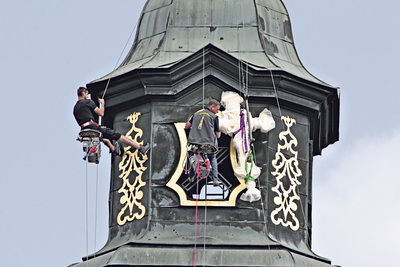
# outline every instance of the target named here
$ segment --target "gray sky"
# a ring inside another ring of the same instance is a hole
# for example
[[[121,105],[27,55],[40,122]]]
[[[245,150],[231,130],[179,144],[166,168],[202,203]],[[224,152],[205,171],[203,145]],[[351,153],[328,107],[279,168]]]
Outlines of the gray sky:
[[[72,108],[76,100],[76,88],[102,76],[114,69],[127,43],[139,17],[145,0],[95,1],[33,1],[15,0],[3,5],[0,11],[0,72],[2,128],[1,135],[3,142],[0,158],[0,237],[0,266],[39,266],[44,267],[65,266],[78,261],[86,254],[86,237],[85,180],[86,166],[82,158],[81,144],[75,141],[79,129],[72,116]],[[394,266],[400,246],[398,241],[400,234],[397,226],[400,219],[398,192],[400,185],[396,159],[400,143],[398,72],[400,37],[395,33],[400,2],[392,0],[379,2],[355,0],[349,1],[285,0],[291,20],[296,48],[302,63],[313,75],[330,84],[341,88],[340,141],[325,149],[314,161],[313,214],[313,251],[341,266]],[[100,249],[107,240],[109,172],[110,159],[107,149],[103,149],[100,166],[88,165],[90,209],[89,220],[89,254]],[[98,171],[97,200],[96,206],[96,175]],[[97,224],[94,219],[97,205]]]

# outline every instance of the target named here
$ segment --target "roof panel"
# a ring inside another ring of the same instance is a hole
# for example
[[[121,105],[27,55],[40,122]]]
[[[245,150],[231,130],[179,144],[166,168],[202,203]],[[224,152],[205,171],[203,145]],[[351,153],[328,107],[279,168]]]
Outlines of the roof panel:
[[[286,27],[286,23],[289,19],[287,15],[272,10],[265,7],[258,7],[258,16],[260,29],[264,34],[273,36],[287,42],[293,42],[291,33],[291,29]]]
[[[166,31],[167,25],[167,21],[169,13],[169,7],[171,6],[166,6],[159,8],[149,12],[143,14],[141,22],[138,29],[139,29],[138,34],[138,40],[143,40],[141,39],[147,38]]]
[[[189,56],[210,43],[231,55],[242,55],[240,59],[260,68],[266,68],[281,69],[308,80],[320,82],[303,67],[294,46],[290,22],[287,11],[281,0],[148,0],[139,25],[137,37],[130,52],[120,67],[127,71],[131,71],[137,68],[153,66],[162,68],[180,60],[183,54]],[[253,57],[258,53],[264,53],[265,56]],[[163,55],[158,56],[161,51]],[[141,65],[135,63],[140,61]],[[130,67],[122,67],[126,65]]]
[[[150,38],[147,38],[137,42],[133,49],[131,49],[130,53],[125,60],[121,65],[124,65],[129,64],[142,59],[145,58],[152,56],[156,53],[163,39],[164,39],[165,33],[161,33]]]
[[[253,27],[257,25],[256,15],[254,5],[254,0],[243,0],[238,2],[237,0],[222,0],[218,1],[212,1],[212,26],[225,26],[239,27],[244,25],[249,26],[253,25]]]
[[[256,4],[267,8],[270,9],[277,11],[284,14],[288,15],[288,13],[282,1],[272,0],[255,0]]]
[[[175,0],[172,11],[170,15],[169,26],[182,26],[201,27],[206,25],[211,26],[211,8],[212,6],[210,1],[208,0],[203,1],[193,0],[177,1]]]
[[[147,2],[144,8],[143,12],[148,12],[161,7],[169,5],[172,3],[172,0],[159,0],[155,1],[147,1]]]

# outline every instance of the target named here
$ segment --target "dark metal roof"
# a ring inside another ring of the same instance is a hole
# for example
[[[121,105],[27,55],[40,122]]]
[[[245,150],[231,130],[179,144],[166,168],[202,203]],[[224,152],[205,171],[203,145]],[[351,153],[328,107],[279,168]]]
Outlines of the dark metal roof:
[[[206,250],[208,251],[199,250],[196,258],[198,265],[207,266],[281,266],[314,267],[327,267],[332,266],[329,260],[316,256],[311,258],[286,249],[282,247],[248,247],[245,249],[247,257],[243,257],[243,248],[239,247],[235,248],[223,248],[213,247]],[[135,244],[120,246],[117,250],[93,258],[89,258],[89,262],[83,261],[83,262],[70,265],[69,267],[79,267],[94,266],[98,267],[119,266],[179,266],[184,267],[193,266],[193,248],[185,246],[181,247],[167,246],[156,247],[148,246],[135,246]]]
[[[95,82],[121,75],[136,69],[161,68],[167,68],[195,53],[207,45],[212,44],[239,60],[243,60],[256,69],[282,70],[294,75],[319,84],[327,85],[309,73],[304,67],[299,59],[294,45],[289,15],[282,1],[278,0],[173,0],[148,0],[142,12],[133,46],[123,62],[115,71],[93,82]]]

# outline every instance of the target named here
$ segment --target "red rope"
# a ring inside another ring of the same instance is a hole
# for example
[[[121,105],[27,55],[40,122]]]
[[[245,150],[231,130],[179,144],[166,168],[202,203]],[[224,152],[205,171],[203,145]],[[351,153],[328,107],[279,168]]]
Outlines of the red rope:
[[[197,180],[196,195],[197,195],[196,200],[196,207],[195,224],[195,236],[194,253],[194,267],[196,266],[196,256],[197,238],[197,230],[198,212],[198,208],[199,190],[199,176],[197,176]]]
[[[200,162],[200,152],[198,152],[198,162],[196,172],[197,181],[196,190],[196,203],[195,222],[195,235],[194,254],[194,267],[196,266],[196,257],[197,239],[197,231],[198,213],[198,208],[199,190],[199,179],[203,179],[208,177],[210,172],[209,170],[206,175],[203,177],[201,177]],[[206,182],[206,187],[207,185],[207,180]]]

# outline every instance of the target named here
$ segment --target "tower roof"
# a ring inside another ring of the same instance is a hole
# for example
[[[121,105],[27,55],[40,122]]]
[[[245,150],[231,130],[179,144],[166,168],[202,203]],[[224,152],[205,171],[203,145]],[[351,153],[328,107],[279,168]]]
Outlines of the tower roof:
[[[109,74],[95,81],[97,82],[124,74],[137,69],[160,68],[168,68],[200,50],[208,44],[212,44],[234,57],[247,63],[255,69],[280,70],[319,84],[328,85],[315,77],[306,70],[298,57],[294,44],[289,16],[282,0],[205,0],[201,1],[195,0],[148,0],[141,14],[134,43],[126,58],[118,68]]]

